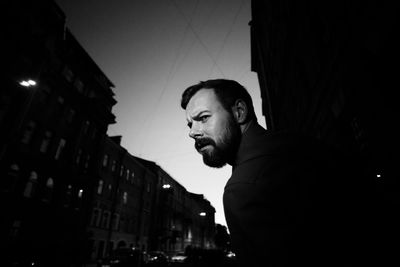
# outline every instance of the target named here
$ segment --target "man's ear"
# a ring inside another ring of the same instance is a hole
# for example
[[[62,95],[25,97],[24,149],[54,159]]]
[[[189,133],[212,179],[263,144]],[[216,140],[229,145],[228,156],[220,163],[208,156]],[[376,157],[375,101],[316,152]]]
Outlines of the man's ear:
[[[246,103],[242,99],[238,99],[232,107],[232,112],[236,122],[240,124],[242,124],[246,122],[247,121],[248,113],[248,108]]]

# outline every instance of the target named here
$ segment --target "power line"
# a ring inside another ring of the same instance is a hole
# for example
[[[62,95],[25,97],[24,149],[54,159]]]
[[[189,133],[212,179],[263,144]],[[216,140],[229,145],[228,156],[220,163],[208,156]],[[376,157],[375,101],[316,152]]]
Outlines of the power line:
[[[231,24],[228,31],[225,35],[223,42],[216,56],[216,60],[217,62],[221,54],[224,49],[227,42],[228,38],[232,32],[234,26],[241,11],[244,5],[245,0],[242,0],[237,11],[236,12]],[[215,65],[213,65],[208,76],[209,78],[212,73],[213,69]]]
[[[174,75],[173,71],[177,63],[178,58],[184,42],[186,38],[189,27],[190,24],[187,24],[183,35],[179,45],[176,51],[174,60],[172,65],[169,69],[168,75],[167,76],[166,81],[156,102],[155,103],[155,108],[151,116],[147,117],[146,121],[144,123],[142,130],[146,130],[151,127],[151,123],[153,120],[155,114],[158,109],[159,103],[160,103],[169,84],[169,83]],[[192,20],[196,12],[199,0],[197,0],[193,9],[189,23],[191,23]],[[139,150],[141,153],[144,143],[145,142],[141,142]]]
[[[201,39],[199,35],[197,33],[192,26],[191,21],[189,21],[187,17],[176,3],[174,0],[171,0],[171,1],[177,9],[187,23],[192,32],[195,36],[196,38],[204,49],[208,56],[212,59],[213,63],[217,68],[222,75],[224,78],[225,76],[225,75],[221,68],[219,66],[207,47]]]

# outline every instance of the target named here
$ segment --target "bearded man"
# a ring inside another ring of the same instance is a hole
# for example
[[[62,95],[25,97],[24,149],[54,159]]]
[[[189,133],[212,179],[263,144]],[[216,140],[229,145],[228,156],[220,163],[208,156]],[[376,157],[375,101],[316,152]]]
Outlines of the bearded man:
[[[231,236],[233,248],[242,266],[292,266],[304,264],[308,266],[358,266],[359,262],[352,261],[362,249],[359,245],[362,238],[362,225],[359,220],[361,203],[354,181],[354,172],[349,172],[347,161],[334,150],[311,138],[296,133],[267,131],[258,124],[251,97],[243,86],[232,80],[216,79],[201,82],[186,89],[182,95],[181,106],[186,112],[186,118],[190,137],[194,139],[196,150],[201,154],[206,165],[218,168],[228,164],[232,166],[232,174],[225,187],[223,199],[225,216]]]

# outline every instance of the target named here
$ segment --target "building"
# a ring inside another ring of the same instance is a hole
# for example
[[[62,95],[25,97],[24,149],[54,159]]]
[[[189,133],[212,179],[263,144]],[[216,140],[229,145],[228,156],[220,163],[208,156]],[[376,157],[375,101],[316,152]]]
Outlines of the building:
[[[6,67],[0,99],[0,176],[2,181],[0,192],[2,215],[0,221],[0,247],[6,256],[4,262],[27,262],[31,265],[70,266],[91,262],[108,255],[112,249],[123,247],[135,247],[145,250],[165,250],[169,252],[182,251],[188,246],[213,248],[214,224],[214,209],[203,196],[190,193],[155,163],[131,155],[120,143],[121,136],[108,137],[106,133],[109,125],[116,122],[111,108],[116,104],[113,91],[114,85],[90,57],[65,25],[65,15],[53,1],[47,0],[39,1],[17,0],[6,4],[6,26],[3,56]]]
[[[366,182],[371,184],[377,194],[376,203],[379,211],[375,216],[373,226],[381,233],[381,229],[390,229],[386,236],[391,236],[390,240],[386,238],[376,242],[384,244],[377,249],[382,249],[385,244],[393,244],[399,235],[399,221],[394,218],[400,203],[400,185],[398,164],[400,143],[398,138],[400,131],[397,121],[400,114],[395,89],[399,87],[398,75],[400,54],[397,32],[399,31],[398,6],[393,3],[384,3],[380,1],[317,1],[311,0],[298,2],[286,1],[266,1],[252,0],[251,38],[252,58],[252,68],[258,75],[261,91],[263,111],[268,129],[296,131],[316,137],[331,145],[338,147],[353,157],[353,163],[360,163],[360,172]]]
[[[5,46],[3,52],[6,65],[5,77],[0,96],[0,123],[1,127],[0,152],[0,173],[4,182],[1,188],[1,207],[3,211],[1,222],[1,248],[10,260],[31,260],[41,262],[54,262],[58,267],[81,261],[87,257],[87,245],[88,237],[85,229],[96,183],[96,164],[100,145],[107,130],[108,125],[115,122],[111,109],[116,102],[112,91],[113,85],[80,45],[65,25],[65,15],[52,1],[41,1],[37,2],[21,0],[6,4],[6,21]]]
[[[153,234],[150,250],[161,250],[169,253],[182,252],[188,247],[206,248],[210,249],[215,247],[214,239],[215,235],[215,210],[208,200],[205,199],[203,195],[195,194],[187,191],[179,182],[174,179],[163,169],[153,162],[147,161],[143,163],[156,174],[158,181],[156,187],[156,192],[152,230]]]
[[[88,227],[89,235],[91,238],[91,260],[99,259],[107,255],[114,249],[124,247],[131,247],[140,248],[145,251],[148,249],[149,241],[152,210],[154,203],[156,176],[145,167],[142,164],[138,159],[130,154],[120,145],[121,137],[109,137],[105,137],[101,152],[102,158],[99,168],[99,173],[98,182],[93,202],[90,222]]]

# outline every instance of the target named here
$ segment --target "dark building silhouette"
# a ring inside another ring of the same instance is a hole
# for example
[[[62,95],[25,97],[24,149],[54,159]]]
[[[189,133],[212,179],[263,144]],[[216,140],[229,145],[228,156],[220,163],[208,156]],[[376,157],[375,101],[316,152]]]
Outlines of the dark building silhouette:
[[[378,1],[266,1],[252,0],[251,36],[252,68],[258,74],[260,85],[263,111],[268,129],[299,132],[316,137],[341,149],[353,157],[354,163],[360,163],[359,175],[364,175],[364,180],[372,185],[376,197],[374,201],[378,211],[373,216],[375,220],[372,227],[375,231],[382,232],[382,238],[375,242],[376,248],[374,252],[381,250],[388,254],[378,257],[385,258],[396,250],[393,245],[398,237],[398,222],[395,218],[399,205],[399,126],[397,122],[400,114],[396,92],[399,85],[398,75],[399,71],[399,9],[394,3]]]
[[[87,256],[88,235],[85,228],[90,214],[93,190],[97,184],[97,166],[99,151],[109,124],[116,122],[111,110],[115,102],[112,90],[113,85],[93,61],[65,26],[65,16],[58,6],[49,1],[11,1],[6,8],[7,21],[5,39],[5,48],[2,52],[6,61],[6,74],[1,92],[1,109],[0,113],[1,137],[0,151],[2,185],[1,189],[2,205],[1,237],[2,249],[8,257],[21,261],[25,258],[44,263],[51,262],[61,266],[83,261]]]
[[[170,253],[179,252],[183,252],[187,247],[211,249],[215,249],[215,209],[210,203],[202,194],[196,194],[189,192],[178,182],[174,179],[163,169],[153,162],[140,159],[146,166],[156,174],[158,180],[156,188],[155,203],[151,229],[153,233],[150,248],[152,250],[161,250]]]
[[[106,136],[104,140],[101,153],[101,162],[99,166],[99,175],[92,208],[91,217],[88,227],[89,235],[91,238],[91,260],[96,260],[108,255],[114,249],[124,247],[131,247],[140,248],[146,251],[149,246],[150,227],[151,223],[157,177],[141,163],[138,159],[127,152],[124,148],[120,146],[121,137],[110,137]]]
[[[109,255],[110,250],[121,247],[134,247],[147,250],[183,251],[187,246],[213,248],[214,226],[214,207],[201,195],[190,193],[155,163],[133,156],[120,145],[122,136],[109,137],[106,133],[109,125],[116,122],[111,108],[116,104],[113,91],[113,84],[81,46],[66,26],[64,14],[53,1],[31,1],[17,0],[7,2],[5,16],[7,22],[5,28],[2,57],[5,66],[3,83],[0,93],[0,193],[2,214],[0,218],[0,248],[5,256],[5,264],[14,262],[47,266],[70,266],[85,263],[93,263],[98,259]]]

